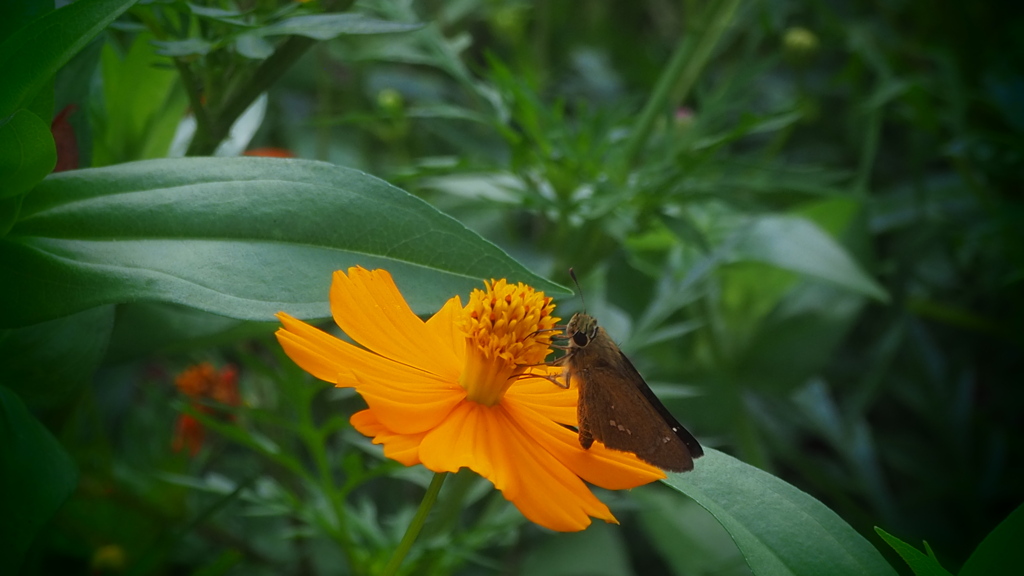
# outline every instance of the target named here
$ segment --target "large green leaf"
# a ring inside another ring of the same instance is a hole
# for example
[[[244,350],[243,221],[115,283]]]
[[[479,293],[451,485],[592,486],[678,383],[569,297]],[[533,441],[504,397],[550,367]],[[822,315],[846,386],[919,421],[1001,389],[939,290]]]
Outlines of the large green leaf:
[[[0,380],[14,390],[34,409],[52,407],[65,404],[76,396],[75,389],[91,382],[93,374],[104,357],[114,324],[114,306],[104,306],[90,309],[68,316],[25,327],[12,329],[0,329]]]
[[[144,301],[176,303],[238,319],[270,321],[279,309],[305,319],[329,316],[327,297],[332,271],[356,265],[390,270],[417,313],[436,311],[446,299],[480,285],[482,279],[493,277],[525,282],[550,293],[565,294],[566,290],[531,273],[490,243],[417,198],[362,172],[313,161],[258,158],[190,158],[146,161],[103,168],[64,172],[48,176],[24,202],[20,220],[0,243],[0,326],[21,326],[103,304]]]
[[[878,283],[859,267],[842,246],[815,224],[803,218],[785,215],[765,215],[751,220],[735,232],[732,239],[735,259],[758,261],[827,281],[853,291],[881,301],[888,301],[888,295]]]
[[[4,88],[0,92],[0,118],[7,117],[19,108],[27,107],[33,98],[68,60],[119,15],[132,5],[137,0],[78,0],[59,9],[48,13],[15,32],[0,45],[0,78],[3,78]]]
[[[57,441],[27,409],[17,394],[0,385],[0,508],[3,512],[3,520],[0,524],[0,540],[3,544],[3,552],[0,556],[0,574],[18,574],[25,555],[36,536],[71,493],[77,484],[77,470],[70,458]]]
[[[982,576],[1001,573],[1019,573],[1024,572],[1024,555],[1021,550],[1021,542],[1024,542],[1024,505],[1019,506],[991,532],[978,546],[968,559],[959,572],[959,576]]]
[[[56,147],[47,122],[28,110],[22,108],[6,119],[0,118],[0,182],[5,183],[0,189],[0,198],[16,196],[25,192],[46,176],[56,165]]]
[[[688,495],[713,515],[731,535],[754,573],[759,576],[770,576],[896,575],[877,550],[841,518],[816,499],[778,478],[714,449],[705,449],[705,456],[695,462],[695,470],[684,474],[670,474],[665,483]]]
[[[117,305],[117,312],[103,364],[115,364],[138,359],[158,352],[164,354],[179,354],[190,350],[220,346],[273,332],[280,324],[248,322],[211,314],[179,305],[164,303],[136,303]]]

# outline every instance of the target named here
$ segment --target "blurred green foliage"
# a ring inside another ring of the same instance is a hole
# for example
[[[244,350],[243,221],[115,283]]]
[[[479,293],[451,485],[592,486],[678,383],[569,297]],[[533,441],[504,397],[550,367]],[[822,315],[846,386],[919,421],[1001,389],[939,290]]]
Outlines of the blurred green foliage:
[[[579,272],[587,304],[678,417],[703,441],[788,481],[819,499],[898,563],[873,526],[909,542],[928,541],[932,563],[955,573],[984,538],[1024,500],[1024,201],[1024,41],[1021,8],[1008,4],[820,2],[530,2],[511,0],[332,2],[150,0],[136,4],[93,42],[56,59],[55,103],[80,106],[73,120],[83,168],[165,156],[227,154],[266,145],[368,172],[414,193],[502,248],[534,273],[564,284],[570,265]],[[79,486],[31,550],[23,573],[357,574],[378,572],[401,536],[429,474],[379,459],[379,451],[346,425],[359,400],[350,393],[318,387],[279,353],[265,325],[240,323],[158,302],[101,307],[57,321],[3,331],[8,354],[55,367],[58,378],[11,365],[4,381],[48,426],[80,470]],[[478,477],[460,474],[449,480],[437,513],[408,562],[421,573],[749,573],[727,535],[690,501],[659,486],[603,496],[630,531],[597,526],[579,535],[550,535],[530,526]],[[11,169],[0,209],[5,232],[20,217],[21,197],[52,165],[51,148],[36,125],[54,106],[18,95],[3,98],[0,150],[6,160],[27,133],[26,161]],[[245,402],[232,424],[193,412],[172,391],[175,372],[206,358],[239,365]],[[200,419],[211,435],[195,460],[169,450],[174,423],[182,411]],[[243,134],[235,152],[219,147],[235,125]],[[567,318],[583,301],[563,298],[557,313]],[[64,486],[39,486],[48,507]],[[0,67],[20,56],[0,43]],[[265,91],[265,112],[246,115]],[[26,442],[53,441],[41,427]],[[45,355],[24,343],[54,342]],[[25,10],[24,23],[47,10]],[[673,501],[677,515],[658,514]]]

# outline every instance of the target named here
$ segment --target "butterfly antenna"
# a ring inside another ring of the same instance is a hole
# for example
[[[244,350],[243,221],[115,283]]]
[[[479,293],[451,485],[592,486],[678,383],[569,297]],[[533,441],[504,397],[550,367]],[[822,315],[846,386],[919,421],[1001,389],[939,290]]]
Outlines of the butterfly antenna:
[[[582,289],[575,274],[574,269],[570,267],[569,273],[574,282],[577,287],[580,297],[584,313],[586,312],[586,307]]]

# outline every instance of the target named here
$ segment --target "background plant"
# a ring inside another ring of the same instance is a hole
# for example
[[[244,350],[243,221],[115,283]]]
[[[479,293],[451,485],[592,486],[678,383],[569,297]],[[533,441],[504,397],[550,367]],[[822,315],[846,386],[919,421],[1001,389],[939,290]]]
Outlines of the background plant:
[[[387,559],[428,479],[387,462],[345,424],[358,399],[305,380],[267,340],[269,315],[288,305],[307,317],[325,317],[329,271],[353,264],[388,266],[423,313],[488,276],[522,279],[561,296],[562,317],[581,304],[541,276],[563,282],[569,265],[581,272],[588,305],[672,408],[702,439],[811,493],[881,549],[874,525],[911,542],[927,539],[942,566],[954,570],[1021,500],[1020,358],[1022,341],[1021,48],[1012,7],[947,7],[912,2],[884,9],[856,2],[568,3],[480,2],[145,2],[81,0],[52,13],[45,2],[4,7],[0,68],[10,80],[0,92],[1,214],[4,415],[12,430],[4,462],[33,462],[24,474],[3,474],[17,514],[35,523],[7,539],[26,572],[83,571],[105,545],[122,549],[122,563],[99,567],[143,573],[175,570],[374,573]],[[637,532],[596,525],[582,534],[553,536],[528,526],[477,478],[459,475],[409,564],[425,571],[563,573],[565,556],[589,573],[745,571],[735,547],[704,511],[676,492],[655,487],[612,497]],[[193,412],[214,437],[195,461],[169,450],[173,420],[190,406],[172,393],[173,375],[191,363],[207,359],[238,364],[245,403],[232,424]],[[287,148],[298,156],[365,170],[417,195],[424,203],[363,174],[318,164],[165,157],[238,154],[257,145]],[[47,175],[73,141],[81,170]],[[421,228],[459,236],[460,242],[413,242]],[[47,126],[70,103],[69,131]],[[460,222],[516,258],[481,241]]]

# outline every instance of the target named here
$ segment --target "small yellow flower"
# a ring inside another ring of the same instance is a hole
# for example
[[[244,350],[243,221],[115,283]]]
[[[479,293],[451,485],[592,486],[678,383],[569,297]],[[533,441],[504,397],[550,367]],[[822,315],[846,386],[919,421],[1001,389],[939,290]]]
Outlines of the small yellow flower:
[[[386,271],[355,268],[335,272],[329,298],[334,319],[346,334],[365,348],[348,344],[282,312],[278,316],[284,326],[276,334],[286,353],[308,373],[338,386],[356,388],[369,407],[350,418],[355,428],[384,446],[384,455],[409,466],[420,464],[435,472],[454,472],[466,466],[489,480],[531,521],[554,530],[577,531],[589,526],[591,517],[616,522],[608,508],[594,496],[583,480],[608,489],[632,488],[665,477],[663,472],[628,453],[609,450],[599,443],[583,451],[574,432],[562,425],[576,426],[577,388],[562,389],[543,377],[560,375],[561,369],[539,365],[550,352],[550,330],[555,324],[552,300],[528,286],[499,280],[486,283],[487,291],[474,290],[466,307],[456,295],[425,323],[413,313]]]

